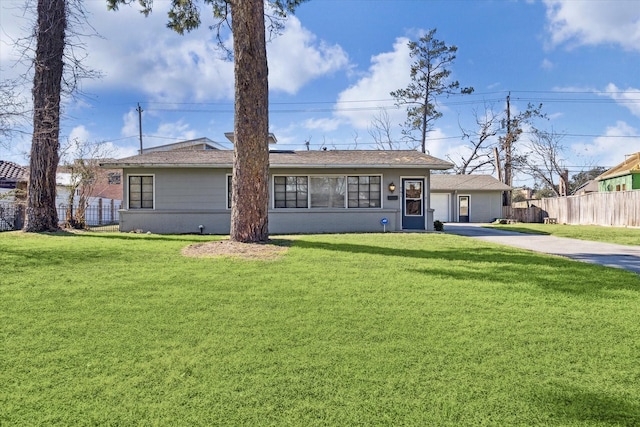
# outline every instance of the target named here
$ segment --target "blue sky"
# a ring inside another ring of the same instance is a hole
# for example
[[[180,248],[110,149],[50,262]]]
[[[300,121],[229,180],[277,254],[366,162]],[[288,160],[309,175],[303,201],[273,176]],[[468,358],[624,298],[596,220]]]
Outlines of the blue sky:
[[[535,1],[482,0],[312,0],[300,6],[296,14],[288,20],[284,33],[270,42],[268,52],[270,75],[270,130],[276,135],[280,149],[304,149],[307,140],[311,149],[373,149],[369,126],[382,107],[391,117],[395,139],[400,140],[400,123],[404,121],[404,112],[396,107],[388,92],[407,86],[410,61],[406,43],[437,27],[436,38],[459,48],[452,76],[464,86],[474,86],[474,95],[440,99],[443,117],[436,122],[426,147],[434,157],[457,159],[468,151],[468,143],[462,140],[460,127],[475,129],[474,110],[481,111],[487,103],[497,111],[504,111],[506,95],[510,93],[513,113],[526,108],[527,102],[540,103],[550,119],[536,123],[539,128],[564,134],[565,162],[572,173],[595,165],[612,166],[624,160],[624,155],[640,151],[640,3],[636,0],[555,0]],[[137,103],[143,108],[143,145],[152,146],[205,136],[217,142],[227,142],[223,134],[233,129],[233,66],[218,52],[206,5],[202,27],[182,37],[165,28],[169,0],[155,0],[155,11],[147,19],[133,6],[109,13],[103,0],[85,1],[90,22],[101,37],[85,39],[88,66],[105,74],[102,79],[82,82],[83,96],[66,101],[61,137],[105,142],[114,157],[133,155],[139,147]],[[20,11],[23,1],[1,0],[0,53],[2,80],[20,74],[24,68],[11,65],[19,55],[14,42],[29,26],[29,16]],[[30,139],[18,136],[2,149],[1,158],[25,164]]]

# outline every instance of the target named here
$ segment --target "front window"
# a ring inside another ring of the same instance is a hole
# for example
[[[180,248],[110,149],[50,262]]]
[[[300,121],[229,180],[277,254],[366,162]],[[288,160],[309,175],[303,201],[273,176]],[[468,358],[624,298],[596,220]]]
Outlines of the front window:
[[[348,176],[348,208],[376,208],[381,207],[381,176]]]
[[[345,208],[345,178],[342,176],[335,177],[327,176],[314,176],[310,178],[310,188],[311,208]]]
[[[274,179],[274,202],[276,208],[308,208],[308,176],[276,176]]]
[[[274,176],[274,208],[380,208],[382,204],[381,176]]]
[[[129,209],[154,209],[154,197],[153,192],[154,180],[154,176],[129,176],[129,186],[128,190],[129,200]]]

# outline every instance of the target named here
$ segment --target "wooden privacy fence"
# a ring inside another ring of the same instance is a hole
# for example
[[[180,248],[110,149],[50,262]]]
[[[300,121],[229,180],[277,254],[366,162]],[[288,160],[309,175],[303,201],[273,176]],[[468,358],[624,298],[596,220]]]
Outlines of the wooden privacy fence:
[[[554,198],[547,198],[530,202],[530,208],[505,208],[505,217],[524,222],[543,222],[545,217],[556,218],[559,224],[618,226],[640,227],[640,190],[631,191],[591,193],[584,195]]]

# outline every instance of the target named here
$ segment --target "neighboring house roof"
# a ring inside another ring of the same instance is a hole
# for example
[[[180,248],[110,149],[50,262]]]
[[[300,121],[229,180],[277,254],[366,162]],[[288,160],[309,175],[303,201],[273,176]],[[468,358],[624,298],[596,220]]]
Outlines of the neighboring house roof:
[[[490,175],[460,175],[438,174],[431,174],[430,187],[432,191],[507,191],[512,188]]]
[[[225,132],[224,134],[227,139],[232,143],[235,144],[235,133],[233,132]],[[273,133],[269,133],[268,136],[268,144],[275,144],[277,143],[277,139]]]
[[[614,167],[605,172],[596,178],[597,181],[601,181],[606,179],[613,178],[620,176],[628,175],[634,173],[640,173],[640,152],[635,153],[626,157],[625,161]]]
[[[582,194],[590,193],[594,192],[598,192],[598,185],[597,180],[593,179],[586,182],[577,188],[575,190],[573,194],[577,195]]]
[[[4,184],[5,186],[11,184],[11,189],[17,182],[22,182],[27,180],[27,168],[19,165],[13,162],[0,160],[0,184]]]
[[[454,167],[451,163],[417,151],[409,150],[329,150],[325,151],[273,151],[269,153],[270,168],[282,167],[297,168],[406,168],[445,170]],[[233,150],[214,150],[212,151],[174,151],[146,153],[142,155],[101,163],[102,167],[110,168],[141,167],[167,168],[178,167],[186,168],[195,167],[232,168],[233,159]]]
[[[161,151],[184,150],[218,150],[225,149],[223,145],[203,136],[202,138],[184,141],[152,147],[143,148],[141,152],[146,153]]]

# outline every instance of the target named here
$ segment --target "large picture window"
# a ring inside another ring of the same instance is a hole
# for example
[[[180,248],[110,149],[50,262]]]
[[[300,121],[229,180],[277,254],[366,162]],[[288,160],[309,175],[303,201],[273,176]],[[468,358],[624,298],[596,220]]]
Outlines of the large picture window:
[[[334,177],[330,176],[312,176],[310,179],[310,190],[311,208],[345,208],[345,178],[341,176]]]
[[[382,204],[381,176],[274,176],[274,208],[280,208],[380,208]]]
[[[154,184],[154,176],[129,176],[128,185],[129,204],[128,202],[129,209],[154,209],[154,192],[153,188]]]
[[[274,202],[276,208],[308,208],[308,176],[276,176],[274,179]]]

